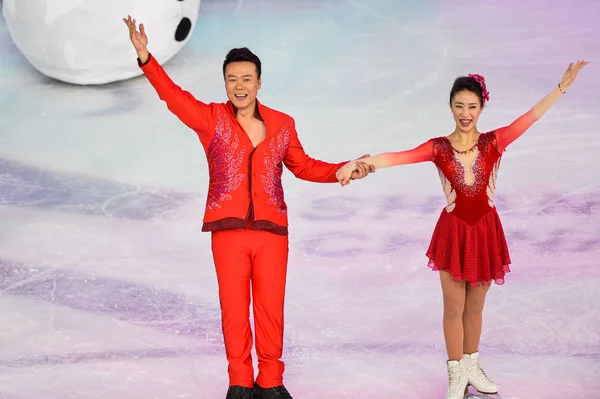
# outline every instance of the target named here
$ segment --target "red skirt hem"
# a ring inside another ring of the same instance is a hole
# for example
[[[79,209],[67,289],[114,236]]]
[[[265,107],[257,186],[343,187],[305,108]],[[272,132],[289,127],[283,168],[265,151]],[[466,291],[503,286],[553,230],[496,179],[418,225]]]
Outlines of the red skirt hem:
[[[474,224],[469,224],[443,209],[434,231],[429,248],[426,254],[428,258],[428,266],[434,271],[446,271],[457,281],[466,281],[470,286],[490,285],[492,281],[499,285],[505,284],[505,273],[511,272],[509,266],[511,262],[504,232],[498,215],[495,209],[492,209]]]
[[[435,265],[432,259],[429,259],[428,266],[434,271],[439,271],[448,272],[452,277],[456,281],[463,281],[467,282],[471,286],[476,287],[482,285],[486,286],[490,286],[492,281],[498,285],[503,285],[505,282],[504,275],[502,277],[494,278],[490,280],[481,279],[475,280],[467,280],[460,274],[454,274],[447,268],[441,268]],[[503,270],[504,274],[508,273],[511,271],[508,265],[503,265]]]

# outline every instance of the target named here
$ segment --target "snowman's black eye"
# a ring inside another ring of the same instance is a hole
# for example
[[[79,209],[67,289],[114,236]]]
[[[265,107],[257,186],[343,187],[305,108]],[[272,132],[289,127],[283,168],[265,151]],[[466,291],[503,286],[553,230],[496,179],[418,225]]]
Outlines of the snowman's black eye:
[[[175,35],[175,40],[179,42],[184,41],[188,36],[190,32],[192,27],[192,23],[190,19],[184,17],[180,22],[176,30]],[[181,1],[183,0],[178,0]]]

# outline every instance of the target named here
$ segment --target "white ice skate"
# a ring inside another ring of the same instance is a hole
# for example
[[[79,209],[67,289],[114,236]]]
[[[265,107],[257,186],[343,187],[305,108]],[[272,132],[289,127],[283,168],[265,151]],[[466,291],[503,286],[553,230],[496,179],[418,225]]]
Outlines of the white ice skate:
[[[447,394],[446,399],[463,399],[468,385],[468,377],[464,363],[462,359],[459,361],[447,361],[448,376],[449,380],[449,385]]]
[[[488,378],[481,366],[478,352],[475,353],[463,355],[463,360],[468,378],[468,384],[481,393],[490,394],[496,394],[498,390],[497,385]]]

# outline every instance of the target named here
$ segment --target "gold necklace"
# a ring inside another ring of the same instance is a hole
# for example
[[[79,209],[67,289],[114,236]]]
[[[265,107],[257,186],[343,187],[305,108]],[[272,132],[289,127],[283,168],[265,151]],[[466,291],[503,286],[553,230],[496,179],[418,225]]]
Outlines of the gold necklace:
[[[475,139],[472,144],[465,146],[468,149],[462,151],[457,149],[453,146],[451,144],[453,151],[461,155],[464,155],[469,153],[473,151],[477,146],[479,138],[479,134],[478,133]]]

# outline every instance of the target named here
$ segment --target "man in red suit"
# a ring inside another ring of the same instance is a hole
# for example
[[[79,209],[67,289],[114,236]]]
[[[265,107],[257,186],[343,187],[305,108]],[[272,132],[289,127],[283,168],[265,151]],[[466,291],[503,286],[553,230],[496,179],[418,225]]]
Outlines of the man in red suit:
[[[123,21],[128,25],[131,40],[138,54],[138,62],[144,73],[170,111],[197,134],[207,156],[210,180],[202,231],[211,231],[213,256],[218,280],[223,332],[228,363],[229,387],[226,399],[251,399],[292,398],[283,384],[284,364],[281,360],[283,344],[284,300],[288,254],[288,219],[281,178],[284,164],[297,178],[320,183],[337,183],[336,171],[348,162],[333,164],[313,159],[306,154],[298,138],[293,118],[263,105],[256,98],[261,85],[261,61],[247,48],[232,49],[227,55],[223,65],[223,72],[228,99],[227,103],[203,103],[173,83],[163,69],[147,50],[148,40],[142,23],[137,29],[136,20],[129,17]],[[251,356],[252,338],[249,317],[251,291],[252,291],[259,373],[255,382]],[[358,162],[351,178],[359,179],[374,171],[371,166]]]

